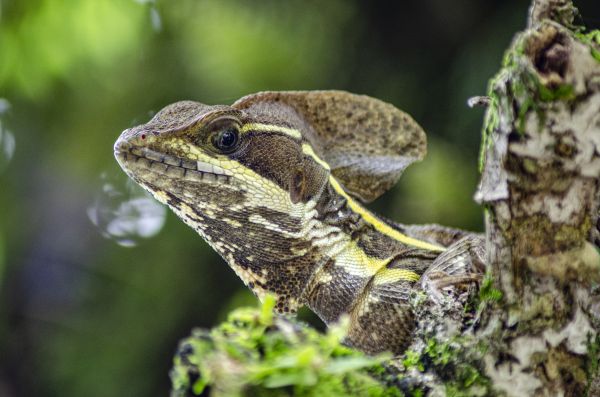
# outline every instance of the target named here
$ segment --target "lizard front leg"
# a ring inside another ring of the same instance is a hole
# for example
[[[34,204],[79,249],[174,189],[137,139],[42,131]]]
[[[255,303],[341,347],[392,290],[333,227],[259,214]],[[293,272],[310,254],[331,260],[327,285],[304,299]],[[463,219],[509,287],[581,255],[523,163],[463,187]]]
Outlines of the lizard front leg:
[[[391,351],[395,354],[401,354],[410,342],[413,331],[417,321],[410,300],[413,293],[423,290],[436,304],[449,303],[458,308],[462,303],[460,299],[452,300],[449,295],[459,293],[481,280],[484,269],[485,242],[484,236],[434,225],[418,226],[420,237],[429,236],[432,242],[441,243],[450,243],[446,251],[429,259],[428,253],[416,251],[412,254],[403,253],[387,267],[376,274],[368,284],[350,312],[350,323],[347,339],[349,344],[371,354],[387,351]],[[422,275],[419,281],[402,278],[402,271],[412,271]]]
[[[478,283],[481,279],[485,270],[485,240],[482,235],[472,234],[467,234],[449,246],[447,250],[440,254],[422,276],[420,282],[421,287],[435,302],[439,303],[458,289],[465,288],[474,283]]]

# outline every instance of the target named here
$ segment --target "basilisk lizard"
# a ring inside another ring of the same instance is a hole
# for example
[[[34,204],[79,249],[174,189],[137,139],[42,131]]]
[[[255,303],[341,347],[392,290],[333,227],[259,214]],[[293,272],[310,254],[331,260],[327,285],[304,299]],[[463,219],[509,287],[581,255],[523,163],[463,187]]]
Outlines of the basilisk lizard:
[[[190,101],[177,102],[164,108],[146,124],[124,131],[115,144],[115,156],[126,173],[201,235],[224,259],[259,299],[270,293],[277,298],[276,309],[279,313],[295,313],[299,306],[306,305],[329,324],[347,314],[350,319],[347,342],[369,354],[387,350],[400,354],[409,341],[416,320],[409,303],[411,291],[423,290],[436,295],[446,286],[475,281],[483,250],[480,237],[472,234],[435,225],[405,226],[379,218],[361,204],[372,201],[392,186],[409,164],[422,158],[426,151],[426,135],[411,117],[391,105],[370,97],[339,91],[293,92],[263,92],[243,97],[230,106],[210,106]]]

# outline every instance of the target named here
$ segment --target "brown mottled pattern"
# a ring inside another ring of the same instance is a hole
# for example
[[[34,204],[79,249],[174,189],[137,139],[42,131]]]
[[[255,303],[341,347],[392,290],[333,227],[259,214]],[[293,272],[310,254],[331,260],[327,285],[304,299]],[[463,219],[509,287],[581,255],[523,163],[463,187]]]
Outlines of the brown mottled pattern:
[[[415,319],[409,304],[393,303],[381,301],[375,302],[369,302],[369,298],[367,297],[360,301],[355,310],[351,315],[351,321],[347,339],[348,343],[354,346],[360,346],[361,350],[371,354],[379,353],[385,351],[390,351],[395,354],[399,354],[403,352],[410,340],[408,337],[414,327]]]
[[[410,270],[421,276],[431,265],[434,260],[438,258],[438,253],[432,252],[428,252],[424,250],[411,248],[407,248],[406,250],[397,252],[394,258],[385,268],[392,270],[395,269],[401,269]]]
[[[248,136],[246,144],[240,151],[235,153],[232,158],[266,178],[276,183],[284,190],[288,191],[297,170],[302,169],[304,156],[298,151],[296,146],[291,143],[291,138],[284,135],[258,133],[258,134]]]
[[[306,137],[321,157],[332,167],[333,173],[349,192],[366,202],[372,201],[394,185],[405,168],[411,163],[424,157],[426,152],[426,136],[422,129],[410,116],[389,104],[367,96],[353,94],[341,91],[292,92],[267,92],[250,95],[237,101],[233,106],[242,109],[280,103],[286,104],[302,115],[307,124],[313,127],[306,130]]]
[[[161,133],[181,130],[191,126],[202,120],[202,117],[208,114],[214,114],[220,110],[230,111],[228,106],[211,106],[192,101],[181,101],[167,106],[159,111],[149,122],[144,125],[146,131],[152,132],[156,134]]]
[[[353,276],[340,267],[335,265],[335,260],[329,260],[321,270],[307,289],[305,298],[308,306],[313,310],[318,313],[322,320],[327,324],[338,321],[341,315],[348,313],[369,282],[369,279],[357,276]]]
[[[442,253],[409,246],[387,234],[366,218],[330,180],[332,174],[349,195],[367,201],[376,198],[394,183],[408,164],[423,157],[425,152],[425,134],[411,118],[391,105],[375,99],[339,91],[260,93],[243,98],[231,106],[208,106],[197,102],[183,101],[165,107],[149,123],[124,131],[115,145],[115,157],[127,174],[173,210],[183,221],[198,232],[225,260],[256,295],[273,294],[277,297],[276,310],[280,313],[292,313],[305,303],[328,324],[336,321],[345,313],[351,317],[348,342],[370,354],[385,350],[400,353],[408,341],[415,321],[407,300],[412,290],[422,288],[416,278],[439,278],[440,273],[460,274],[472,267],[471,252],[480,255],[482,250],[471,250],[469,236],[459,241],[460,247]],[[453,229],[408,227],[387,222],[392,227],[414,237],[447,246],[466,235]],[[241,130],[235,150],[224,151],[215,146],[215,136],[228,129]]]

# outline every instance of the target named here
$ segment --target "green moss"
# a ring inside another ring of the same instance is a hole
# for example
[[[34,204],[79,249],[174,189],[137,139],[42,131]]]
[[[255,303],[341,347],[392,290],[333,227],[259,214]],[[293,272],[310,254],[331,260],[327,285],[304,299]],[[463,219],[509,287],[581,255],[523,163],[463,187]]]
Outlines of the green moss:
[[[482,172],[484,168],[485,163],[485,159],[486,153],[490,146],[492,141],[491,138],[492,135],[499,125],[499,113],[497,99],[493,96],[490,95],[490,102],[487,110],[485,114],[483,131],[482,132],[482,140],[481,147],[479,155],[479,171]]]
[[[539,91],[539,96],[541,100],[545,102],[560,101],[570,101],[574,100],[576,96],[573,85],[567,84],[562,84],[555,87],[550,88],[540,83],[538,87]]]
[[[590,41],[597,45],[600,45],[600,30],[593,30],[585,35],[586,37],[590,39]]]
[[[423,363],[421,361],[421,354],[417,352],[408,349],[405,353],[404,358],[402,362],[404,366],[408,369],[415,369],[421,372],[425,370]]]
[[[273,316],[274,299],[268,298],[260,308],[235,309],[224,323],[212,330],[198,330],[190,337],[183,341],[175,358],[171,376],[174,396],[185,396],[198,395],[209,388],[227,396],[251,395],[256,396],[341,396],[345,395],[368,396],[402,396],[396,387],[383,385],[374,375],[386,373],[382,363],[391,357],[387,356],[368,357],[339,343],[345,333],[343,326],[331,328],[325,335],[298,322]]]
[[[451,349],[449,343],[440,343],[435,339],[430,339],[427,344],[425,349],[425,353],[432,359],[434,364],[439,365],[447,365],[451,358]]]
[[[423,397],[425,396],[425,392],[420,388],[417,388],[411,391],[411,397]]]
[[[538,121],[538,128],[542,129],[546,120],[546,110],[553,102],[571,102],[576,100],[576,94],[573,86],[569,84],[545,84],[532,64],[527,54],[527,49],[530,44],[529,40],[536,40],[536,35],[522,34],[516,38],[511,47],[504,55],[502,64],[504,68],[489,82],[487,94],[490,99],[490,103],[485,116],[482,133],[482,142],[479,160],[479,169],[483,170],[486,152],[493,142],[491,136],[498,127],[502,117],[511,117],[515,131],[522,135],[525,134],[527,118],[534,113]],[[600,48],[598,47],[600,39],[600,31],[593,31],[586,34],[580,33],[575,33],[575,37],[589,46],[594,58],[600,61]]]
[[[588,391],[593,381],[600,375],[599,371],[600,367],[600,334],[593,337],[590,335],[587,342],[588,347],[587,350],[586,364],[588,383]]]
[[[425,347],[421,353],[413,351],[406,351],[403,363],[408,369],[416,369],[422,372],[426,369],[434,369],[436,373],[440,375],[444,384],[447,396],[457,396],[490,395],[491,391],[491,382],[483,375],[479,369],[470,363],[473,360],[467,359],[466,360],[464,346],[469,346],[471,341],[466,337],[457,337],[447,341],[441,341],[433,337],[426,341]],[[488,348],[477,345],[476,352],[486,352]]]
[[[505,69],[511,69],[515,67],[519,63],[522,56],[524,56],[526,48],[526,44],[525,35],[519,33],[515,38],[511,46],[504,54],[502,62],[502,67]]]
[[[583,43],[589,46],[591,55],[593,56],[596,61],[600,62],[600,30],[593,30],[587,33],[576,33],[575,36]]]
[[[573,5],[572,1],[563,1],[562,4],[557,3],[552,7],[548,10],[549,12],[548,18],[568,28],[573,31],[579,31],[584,29],[584,27],[575,22],[578,16],[580,16],[579,10]]]
[[[479,302],[498,302],[503,298],[503,293],[499,290],[494,287],[493,279],[491,274],[487,273],[483,279],[480,285],[479,292]]]
[[[575,91],[573,86],[569,84],[561,84],[556,86],[544,84],[537,73],[527,64],[521,63],[520,69],[515,69],[518,78],[513,78],[510,83],[510,91],[518,108],[517,121],[516,119],[515,128],[522,136],[525,132],[527,117],[534,111],[538,121],[538,129],[542,129],[546,120],[546,110],[549,104],[556,102],[570,102],[576,99]]]
[[[493,141],[491,138],[494,132],[499,126],[501,114],[505,113],[507,105],[509,105],[506,101],[502,102],[502,98],[506,98],[506,94],[504,90],[511,73],[519,65],[521,57],[523,57],[525,45],[522,34],[516,38],[511,47],[505,52],[502,62],[503,68],[488,82],[487,95],[490,100],[484,119],[482,133],[482,141],[479,156],[479,171],[482,172],[485,164],[486,151],[492,146]]]
[[[533,99],[531,98],[527,98],[520,108],[519,111],[517,125],[517,130],[522,136],[525,132],[525,127],[526,117],[528,113],[530,110],[535,108],[535,103]]]

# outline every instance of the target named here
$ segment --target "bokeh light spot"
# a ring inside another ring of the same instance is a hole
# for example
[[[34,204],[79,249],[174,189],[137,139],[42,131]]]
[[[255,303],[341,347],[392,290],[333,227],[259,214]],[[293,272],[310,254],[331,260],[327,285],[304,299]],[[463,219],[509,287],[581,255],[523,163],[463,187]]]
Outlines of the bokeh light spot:
[[[110,180],[104,173],[101,177],[101,187],[94,202],[88,209],[88,217],[104,237],[112,240],[122,246],[131,247],[138,245],[142,239],[150,238],[158,234],[164,225],[166,217],[166,208],[151,197],[147,192],[128,181],[121,184],[114,180]]]
[[[0,98],[0,173],[7,167],[13,156],[16,147],[16,143],[15,138],[11,131],[6,128],[3,123],[3,117],[7,114],[11,107],[9,102],[5,98]]]

